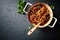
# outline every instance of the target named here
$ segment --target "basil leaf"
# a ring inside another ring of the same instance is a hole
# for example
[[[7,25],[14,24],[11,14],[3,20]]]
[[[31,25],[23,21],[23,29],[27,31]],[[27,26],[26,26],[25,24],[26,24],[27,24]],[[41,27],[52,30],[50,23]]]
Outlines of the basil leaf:
[[[23,12],[24,6],[25,8],[26,1],[24,0],[18,0],[18,7],[17,12],[20,14],[26,14]]]
[[[27,29],[29,29],[30,31],[31,27],[30,25],[29,25],[27,25]]]
[[[54,5],[49,6],[52,8],[50,9],[54,9],[55,8]]]

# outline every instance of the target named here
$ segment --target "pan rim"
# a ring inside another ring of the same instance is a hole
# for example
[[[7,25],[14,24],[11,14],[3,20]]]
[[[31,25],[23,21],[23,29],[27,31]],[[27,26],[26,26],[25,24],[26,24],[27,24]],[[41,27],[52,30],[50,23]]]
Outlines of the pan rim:
[[[28,13],[29,15],[29,10],[30,12],[31,8],[38,4],[41,4],[46,6],[50,11],[50,17],[49,21],[42,26],[38,26],[39,28],[43,28],[49,25],[51,22],[53,18],[53,12],[49,5],[45,3],[41,2],[39,2],[34,4],[29,8]],[[27,18],[29,19],[29,17]],[[29,21],[30,21],[31,20],[29,20]],[[34,26],[34,25],[33,24],[33,26]]]

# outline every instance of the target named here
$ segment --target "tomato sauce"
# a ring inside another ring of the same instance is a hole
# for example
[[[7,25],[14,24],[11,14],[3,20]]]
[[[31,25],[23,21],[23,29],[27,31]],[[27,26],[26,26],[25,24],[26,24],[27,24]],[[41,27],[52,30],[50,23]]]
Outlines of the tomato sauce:
[[[30,10],[28,14],[28,19],[29,17],[30,22],[35,24],[39,23],[41,18],[43,19],[41,20],[45,20],[39,25],[42,26],[48,22],[50,18],[50,14],[48,14],[46,13],[49,13],[49,11],[47,7],[43,5],[39,4],[34,6],[30,9]],[[46,14],[48,15],[44,15],[46,16],[43,15]]]

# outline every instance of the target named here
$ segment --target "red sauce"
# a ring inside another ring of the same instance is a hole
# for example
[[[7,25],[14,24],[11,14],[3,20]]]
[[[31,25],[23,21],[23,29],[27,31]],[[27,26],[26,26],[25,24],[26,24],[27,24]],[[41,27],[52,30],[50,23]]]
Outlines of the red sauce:
[[[47,14],[49,10],[48,9],[46,6],[39,4],[32,7],[29,12],[29,10],[28,17],[31,23],[33,23],[36,24],[40,22],[39,20],[42,18],[42,20],[44,20],[44,21],[39,25],[42,26],[47,23],[49,20],[50,19],[50,14]],[[44,16],[44,14],[47,14],[45,17],[41,17]],[[44,19],[45,19],[45,20]]]

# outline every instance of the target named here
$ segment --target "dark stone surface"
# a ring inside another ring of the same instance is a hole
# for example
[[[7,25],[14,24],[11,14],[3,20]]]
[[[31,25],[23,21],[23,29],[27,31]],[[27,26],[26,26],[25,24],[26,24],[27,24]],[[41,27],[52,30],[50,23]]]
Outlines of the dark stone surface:
[[[27,17],[27,15],[18,14],[16,11],[17,9],[17,4],[18,6],[17,1],[19,0],[0,0],[0,36],[1,40],[52,40],[56,39],[59,40],[60,38],[59,39],[60,35],[59,37],[60,33],[60,24],[59,26],[60,22],[60,2],[55,0],[26,0],[26,2],[29,2],[33,4],[37,2],[44,2],[49,4],[50,6],[51,4],[55,5],[55,9],[53,10],[54,14],[54,18],[55,16],[58,20],[54,28],[53,29],[48,27],[48,25],[46,28],[38,29],[35,31],[34,32],[31,36],[28,36],[27,33],[29,30],[27,29],[27,25],[31,25],[32,26],[28,20]]]

